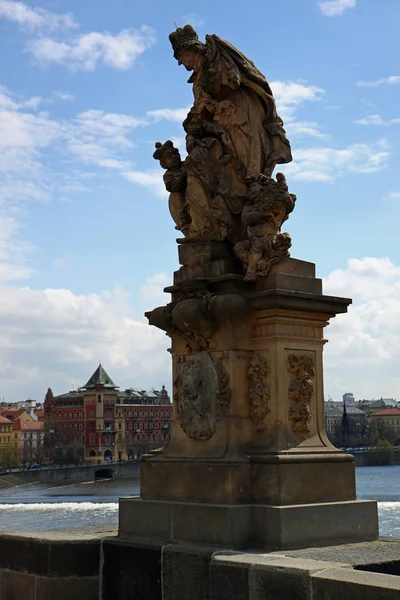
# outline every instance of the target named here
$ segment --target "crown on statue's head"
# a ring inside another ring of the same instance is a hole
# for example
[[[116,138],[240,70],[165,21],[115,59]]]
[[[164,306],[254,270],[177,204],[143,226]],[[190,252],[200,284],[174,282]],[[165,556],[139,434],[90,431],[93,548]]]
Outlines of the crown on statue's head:
[[[158,160],[162,161],[165,159],[172,158],[176,160],[180,161],[180,154],[178,149],[174,147],[172,140],[168,140],[163,143],[158,142],[154,145],[156,149],[152,157]]]
[[[175,57],[183,47],[187,48],[191,46],[201,46],[202,44],[199,40],[196,32],[192,26],[188,24],[181,28],[177,27],[176,31],[172,32],[169,36],[170,41],[174,51]]]

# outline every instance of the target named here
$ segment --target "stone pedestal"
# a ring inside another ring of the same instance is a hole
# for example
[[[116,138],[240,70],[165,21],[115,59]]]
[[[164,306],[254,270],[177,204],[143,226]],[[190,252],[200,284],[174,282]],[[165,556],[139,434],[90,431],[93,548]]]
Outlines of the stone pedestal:
[[[148,313],[150,322],[165,329],[172,339],[174,413],[171,440],[168,446],[143,458],[141,469],[141,498],[120,500],[120,535],[171,541],[181,540],[231,547],[257,546],[275,549],[371,540],[378,536],[376,502],[356,502],[355,478],[353,457],[338,450],[331,445],[324,431],[323,364],[324,328],[335,314],[346,312],[351,300],[323,295],[321,281],[315,278],[314,264],[289,259],[273,267],[268,276],[250,284],[235,272],[233,258],[218,251],[218,243],[203,243],[196,255],[196,244],[181,246],[180,255],[183,266],[175,275],[171,304]],[[233,266],[228,275],[225,270],[231,261]]]
[[[281,550],[371,541],[378,539],[376,503],[371,501],[351,501],[297,504],[279,506],[262,504],[227,504],[145,500],[141,498],[120,499],[119,535],[124,538],[132,538],[139,541],[184,542],[215,546],[226,549]]]

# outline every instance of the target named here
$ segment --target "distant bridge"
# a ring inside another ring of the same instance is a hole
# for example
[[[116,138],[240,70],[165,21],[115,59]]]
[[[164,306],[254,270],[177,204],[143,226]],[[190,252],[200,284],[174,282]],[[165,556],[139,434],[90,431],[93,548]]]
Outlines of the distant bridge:
[[[0,472],[0,488],[13,487],[14,485],[37,482],[51,483],[63,481],[82,482],[105,478],[139,478],[140,474],[140,462],[136,461],[131,461],[122,463],[111,463],[84,465],[46,466],[36,468],[12,469],[6,469]],[[6,485],[9,481],[12,485]]]

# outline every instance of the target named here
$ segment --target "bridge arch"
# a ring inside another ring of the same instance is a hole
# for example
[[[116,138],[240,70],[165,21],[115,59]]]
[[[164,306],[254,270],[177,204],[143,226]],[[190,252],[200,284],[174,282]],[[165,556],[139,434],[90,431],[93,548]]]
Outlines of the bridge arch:
[[[96,470],[94,475],[95,480],[102,479],[110,479],[114,477],[115,473],[113,469],[107,468],[103,468]]]

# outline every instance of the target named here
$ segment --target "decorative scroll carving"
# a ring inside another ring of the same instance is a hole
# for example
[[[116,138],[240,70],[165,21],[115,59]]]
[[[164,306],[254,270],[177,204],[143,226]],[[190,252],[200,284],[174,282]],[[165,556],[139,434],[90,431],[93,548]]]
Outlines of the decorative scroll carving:
[[[250,382],[249,393],[252,417],[257,431],[262,431],[267,428],[266,417],[270,410],[270,397],[269,370],[268,361],[266,357],[258,352],[251,357],[247,371],[247,376]]]
[[[216,295],[209,292],[205,289],[197,289],[193,284],[185,290],[171,303],[166,306],[159,307],[150,312],[145,313],[150,323],[166,331],[167,335],[178,335],[184,339],[190,351],[200,351],[209,349],[212,345],[212,336],[219,325],[228,319],[240,319],[249,311],[249,305],[245,296],[241,294],[230,294]]]
[[[222,357],[217,360],[216,364],[216,368],[218,379],[218,392],[217,397],[221,412],[222,416],[227,416],[230,402],[232,394],[232,390],[229,386],[230,381],[230,377],[225,368]]]
[[[315,360],[313,356],[308,354],[301,355],[289,354],[288,359],[288,368],[289,372],[295,374],[289,383],[289,398],[292,404],[289,408],[289,418],[292,422],[292,428],[294,432],[305,433],[310,431],[309,421],[312,417],[309,404],[314,393],[315,385],[312,378],[315,376]]]
[[[208,440],[214,435],[217,422],[220,418],[217,400],[219,392],[219,384],[217,370],[210,356],[203,351],[198,353],[184,363],[180,375],[174,382],[176,393],[175,398],[176,402],[178,419],[183,430],[190,438],[198,440]]]

